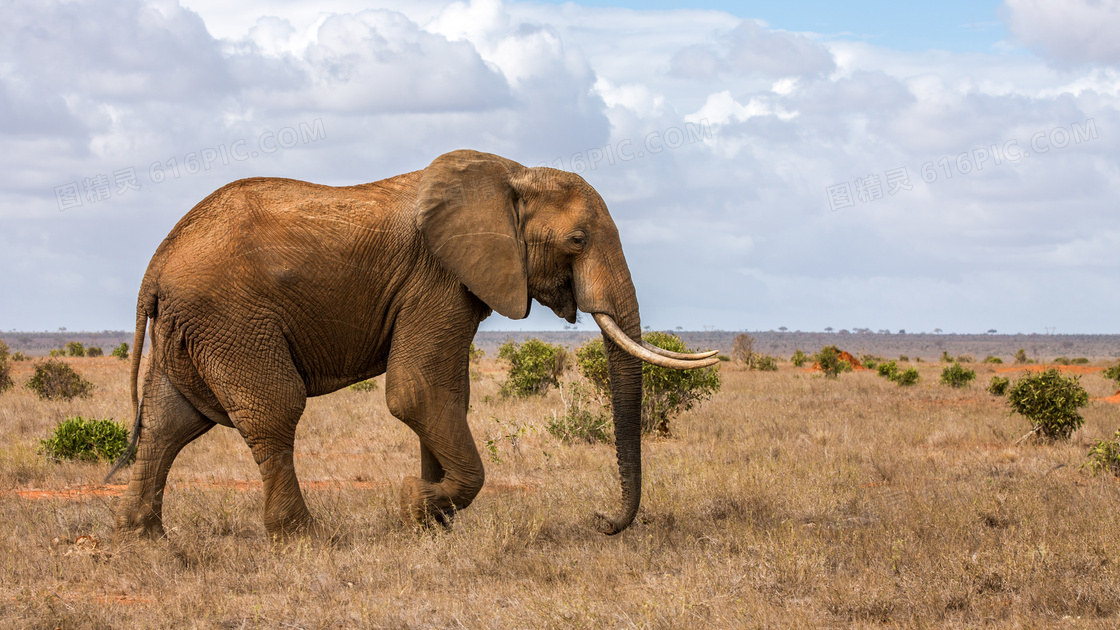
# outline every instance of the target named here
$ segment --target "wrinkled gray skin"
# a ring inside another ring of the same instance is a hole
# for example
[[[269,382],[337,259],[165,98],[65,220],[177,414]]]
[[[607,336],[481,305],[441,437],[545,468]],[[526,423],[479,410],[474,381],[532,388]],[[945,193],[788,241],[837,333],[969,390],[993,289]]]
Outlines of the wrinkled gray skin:
[[[127,490],[114,512],[118,532],[160,537],[162,496],[169,469],[179,450],[217,424],[237,429],[250,447],[263,481],[265,527],[272,538],[320,533],[306,508],[293,465],[294,434],[308,397],[322,395],[384,373],[388,410],[419,435],[421,476],[405,478],[400,497],[402,519],[423,525],[448,522],[455,511],[467,508],[483,486],[484,470],[467,422],[469,390],[468,349],[480,322],[494,310],[513,318],[526,317],[532,298],[572,323],[578,310],[609,315],[631,339],[641,339],[638,305],[615,225],[598,193],[578,175],[547,168],[527,168],[498,156],[460,150],[440,157],[424,170],[358,186],[330,187],[286,179],[258,178],[236,181],[211,194],[184,216],[155,252],[140,287],[132,368],[137,455]],[[601,531],[614,534],[629,526],[639,506],[641,482],[640,421],[641,363],[604,335],[609,363],[622,491],[621,515],[602,518]],[[152,347],[141,400],[136,396],[140,352],[149,318]]]

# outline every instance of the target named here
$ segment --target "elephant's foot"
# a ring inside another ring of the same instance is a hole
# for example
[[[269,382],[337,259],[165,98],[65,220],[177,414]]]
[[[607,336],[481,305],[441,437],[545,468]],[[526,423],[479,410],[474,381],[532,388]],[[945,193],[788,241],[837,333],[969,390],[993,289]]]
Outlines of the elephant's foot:
[[[160,512],[151,505],[144,505],[139,501],[126,496],[122,499],[115,512],[115,540],[138,539],[158,539],[166,536]]]
[[[342,533],[320,523],[309,516],[296,524],[289,524],[280,528],[268,528],[269,539],[275,549],[281,549],[295,543],[310,541],[336,546],[344,545],[347,541],[347,537]]]
[[[446,528],[450,525],[455,509],[453,503],[439,484],[433,484],[416,477],[410,476],[404,479],[402,486],[400,498],[400,510],[401,518],[405,525],[410,527],[431,528],[437,526]]]

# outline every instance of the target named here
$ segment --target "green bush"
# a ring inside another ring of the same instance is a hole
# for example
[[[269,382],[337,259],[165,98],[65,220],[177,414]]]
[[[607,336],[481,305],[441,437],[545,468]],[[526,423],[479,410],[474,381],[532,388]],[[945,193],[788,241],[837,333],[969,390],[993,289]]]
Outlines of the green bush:
[[[1062,357],[1057,357],[1053,360],[1053,364],[1059,365],[1063,365],[1067,366],[1071,364],[1071,360],[1067,357],[1061,356]]]
[[[811,358],[800,349],[796,349],[790,360],[792,364],[796,367],[801,367]]]
[[[476,347],[472,341],[469,348],[469,353],[468,355],[469,361],[476,362],[485,356],[485,352],[482,350]]]
[[[41,399],[48,400],[54,400],[58,399],[69,400],[76,397],[89,398],[95,386],[76,372],[65,362],[55,359],[50,359],[45,362],[37,363],[34,367],[34,373],[25,386],[36,392]]]
[[[1085,357],[1078,357],[1071,360],[1071,365],[1086,365],[1089,363],[1089,359]]]
[[[1111,440],[1099,440],[1090,450],[1087,455],[1088,461],[1081,466],[1082,470],[1088,468],[1090,474],[1095,475],[1101,472],[1109,472],[1115,476],[1120,477],[1120,430],[1118,430]]]
[[[947,351],[943,351],[939,361],[945,363],[950,363],[954,362],[954,358],[949,355]]]
[[[974,358],[970,355],[966,354],[957,355],[956,362],[961,363],[970,363],[974,362]]]
[[[976,376],[975,371],[964,367],[959,363],[955,363],[943,369],[940,380],[941,384],[956,388],[967,387]]]
[[[993,376],[987,389],[990,394],[998,396],[1002,396],[1005,395],[1010,384],[1010,379],[997,376]]]
[[[761,371],[778,371],[778,360],[773,356],[766,354],[759,354],[755,353],[753,360],[753,369]]]
[[[1029,419],[1034,426],[1033,431],[1050,440],[1069,439],[1071,433],[1082,425],[1083,419],[1077,411],[1088,403],[1089,396],[1085,389],[1081,386],[1077,377],[1063,377],[1055,367],[1035,374],[1027,374],[1016,382],[1008,391],[1008,402],[1012,409]]]
[[[729,362],[731,361],[731,357],[727,355],[721,354],[717,354],[716,356],[719,361],[724,362]]]
[[[29,360],[29,357],[25,355],[22,351],[17,351],[11,356],[11,360],[16,362],[21,361],[25,361]]]
[[[68,356],[73,357],[81,357],[85,356],[85,349],[83,344],[79,342],[74,341],[67,343],[65,348]]]
[[[40,441],[39,452],[54,460],[113,461],[129,447],[129,432],[127,428],[118,424],[111,419],[85,419],[80,416],[68,418],[57,425],[51,437]]]
[[[676,370],[642,363],[643,381],[642,420],[643,432],[670,435],[670,420],[710,397],[720,389],[721,382],[718,370],[714,367],[689,370]],[[576,361],[579,371],[589,382],[599,396],[609,404],[610,386],[606,358],[601,337],[589,341],[576,351]],[[679,352],[688,352],[686,345],[674,334],[660,332],[650,332],[643,335],[645,341],[664,349]]]
[[[95,346],[91,346],[85,349],[85,356],[90,357],[99,357],[103,356],[103,348]]]
[[[892,380],[901,386],[912,386],[919,382],[920,378],[920,374],[916,368],[911,367],[906,370],[899,373]]]
[[[829,345],[823,347],[814,357],[815,362],[826,378],[838,378],[840,373],[852,371],[852,366],[850,362],[841,358],[841,352],[837,346],[833,345]]]
[[[563,373],[566,363],[567,354],[563,347],[546,343],[535,337],[520,344],[509,340],[499,348],[499,358],[510,362],[510,368],[506,379],[501,386],[500,392],[503,397],[525,397],[544,394],[550,387],[559,385],[558,377]]]
[[[982,363],[987,364],[1003,364],[1003,360],[997,356],[991,355],[987,355],[982,361]]]
[[[1025,349],[1021,348],[1016,352],[1014,359],[1014,364],[1028,364],[1034,362],[1028,358]]]
[[[1118,386],[1120,386],[1120,362],[1116,365],[1106,369],[1102,373],[1104,377],[1116,381]]]
[[[49,352],[49,357],[63,357],[67,356],[67,351],[64,349],[51,349]]]
[[[870,370],[874,370],[885,360],[881,357],[868,354],[863,354],[859,359],[862,366]]]
[[[377,391],[378,387],[377,381],[372,378],[350,385],[348,389],[359,392],[373,392]]]
[[[610,442],[613,437],[613,422],[610,412],[610,407],[601,394],[597,395],[585,381],[569,381],[560,388],[561,398],[564,404],[564,413],[558,416],[555,412],[546,427],[550,434],[565,442]]]
[[[899,372],[896,361],[892,360],[878,364],[877,369],[878,375],[893,381],[897,376]]]
[[[0,339],[0,393],[10,389],[14,384],[10,375],[9,352],[9,348],[5,342]]]
[[[122,360],[127,360],[129,357],[129,345],[123,342],[111,351],[111,356],[115,357]]]

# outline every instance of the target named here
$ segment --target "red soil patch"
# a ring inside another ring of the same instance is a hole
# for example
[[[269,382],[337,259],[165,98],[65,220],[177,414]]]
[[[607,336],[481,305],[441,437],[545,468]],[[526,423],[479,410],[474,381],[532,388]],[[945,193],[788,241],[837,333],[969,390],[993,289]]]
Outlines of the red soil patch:
[[[1106,397],[1096,398],[1091,399],[1104,402],[1115,404],[1120,404],[1120,391],[1117,391],[1114,395]]]
[[[1026,365],[1000,368],[996,368],[995,372],[1000,373],[1017,372],[1021,371],[1030,372],[1040,372],[1052,368],[1056,368],[1061,372],[1079,374],[1093,374],[1104,370],[1104,367],[1100,367],[1080,365],[1047,365]]]
[[[846,351],[840,351],[839,356],[840,360],[847,361],[851,366],[853,371],[867,370],[853,355]],[[820,371],[820,367],[818,363],[814,363],[811,368],[806,369],[805,371]]]

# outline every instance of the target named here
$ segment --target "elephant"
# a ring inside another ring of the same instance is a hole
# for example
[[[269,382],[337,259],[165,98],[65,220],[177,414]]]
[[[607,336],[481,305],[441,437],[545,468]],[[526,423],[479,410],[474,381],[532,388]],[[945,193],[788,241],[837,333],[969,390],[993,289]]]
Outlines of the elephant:
[[[634,520],[641,498],[641,361],[684,370],[713,365],[715,352],[671,353],[643,343],[636,295],[617,230],[600,195],[579,175],[551,168],[527,167],[497,155],[458,149],[437,157],[427,168],[371,183],[335,187],[282,178],[246,178],[220,188],[188,211],[156,249],[140,284],[131,370],[131,395],[135,420],[131,444],[108,477],[135,454],[129,484],[113,510],[117,535],[163,537],[162,500],[168,472],[180,449],[218,424],[237,429],[250,449],[263,481],[263,523],[272,541],[322,532],[305,505],[293,464],[294,434],[307,400],[385,373],[386,407],[419,436],[420,474],[404,478],[400,493],[401,519],[414,526],[445,526],[476,497],[484,483],[484,467],[468,426],[469,348],[480,323],[494,311],[514,319],[527,317],[533,299],[573,324],[579,310],[592,315],[602,331],[609,363],[622,501],[621,513],[598,516],[598,529],[609,535],[624,531]],[[141,397],[137,390],[146,328],[152,343]]]

